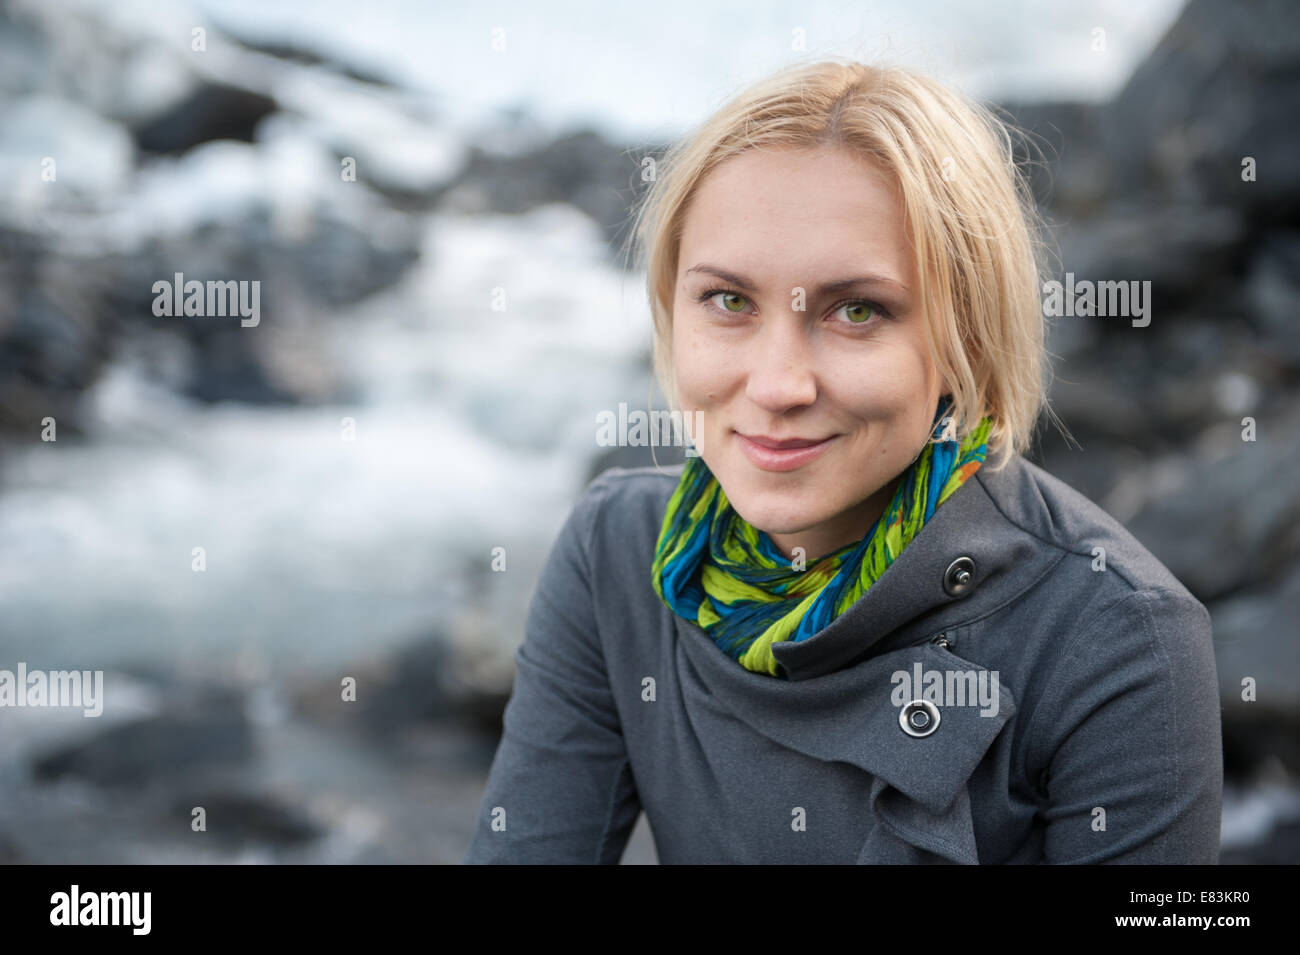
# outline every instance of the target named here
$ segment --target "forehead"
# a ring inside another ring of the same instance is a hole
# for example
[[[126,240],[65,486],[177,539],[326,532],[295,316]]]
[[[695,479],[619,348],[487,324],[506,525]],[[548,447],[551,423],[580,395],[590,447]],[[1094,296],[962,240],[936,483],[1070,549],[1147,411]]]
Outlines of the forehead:
[[[761,272],[767,276],[835,272],[867,266],[890,271],[908,285],[913,265],[903,206],[897,184],[878,168],[839,149],[750,149],[724,162],[704,176],[684,217],[679,266],[686,269],[703,257],[720,265]]]

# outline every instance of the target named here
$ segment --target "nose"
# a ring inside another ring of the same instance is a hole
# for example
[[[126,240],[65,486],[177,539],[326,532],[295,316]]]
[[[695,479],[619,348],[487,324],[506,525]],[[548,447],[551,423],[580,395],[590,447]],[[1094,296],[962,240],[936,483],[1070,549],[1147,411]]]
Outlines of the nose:
[[[749,355],[746,394],[749,399],[774,415],[783,413],[793,408],[808,405],[815,401],[817,393],[812,351],[803,315],[790,315],[765,323],[762,333],[752,343],[752,350]]]

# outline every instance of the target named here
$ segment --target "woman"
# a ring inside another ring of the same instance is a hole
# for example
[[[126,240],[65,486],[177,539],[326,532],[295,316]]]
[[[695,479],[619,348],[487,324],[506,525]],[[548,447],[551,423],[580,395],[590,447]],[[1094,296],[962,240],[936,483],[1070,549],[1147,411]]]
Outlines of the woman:
[[[787,69],[743,93],[669,154],[645,202],[639,228],[656,328],[656,372],[689,421],[697,454],[677,469],[614,469],[593,481],[571,514],[547,562],[532,602],[503,734],[466,862],[617,862],[643,809],[663,863],[1216,863],[1222,794],[1220,718],[1209,615],[1172,574],[1099,507],[1022,457],[1044,402],[1044,347],[1034,212],[1003,127],[984,110],[931,81],[904,71],[833,61]]]

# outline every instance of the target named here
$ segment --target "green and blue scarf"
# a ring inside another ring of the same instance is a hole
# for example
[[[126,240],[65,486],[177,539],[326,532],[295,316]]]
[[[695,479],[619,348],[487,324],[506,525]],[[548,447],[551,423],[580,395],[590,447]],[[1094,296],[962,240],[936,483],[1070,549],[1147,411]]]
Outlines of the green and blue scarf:
[[[766,533],[751,526],[737,514],[701,456],[689,457],[667,507],[652,567],[653,588],[670,610],[706,631],[723,651],[753,672],[781,676],[771,646],[778,641],[804,641],[822,630],[858,600],[895,560],[943,502],[975,472],[985,460],[992,419],[985,416],[960,443],[932,431],[931,440],[903,476],[888,507],[861,540],[795,569]],[[942,406],[934,419],[937,432],[944,412]]]

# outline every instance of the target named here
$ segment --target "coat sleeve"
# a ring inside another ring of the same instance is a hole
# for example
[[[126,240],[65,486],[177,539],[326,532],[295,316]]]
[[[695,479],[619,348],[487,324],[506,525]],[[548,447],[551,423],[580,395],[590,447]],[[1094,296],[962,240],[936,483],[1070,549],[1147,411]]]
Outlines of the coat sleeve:
[[[609,488],[607,476],[592,483],[571,512],[546,560],[527,613],[525,638],[515,654],[516,674],[504,717],[503,735],[496,752],[465,863],[618,864],[640,808],[602,650],[594,606],[589,546]]]
[[[1046,792],[1044,859],[1045,863],[1216,864],[1219,856],[1223,780],[1221,717],[1210,617],[1202,604],[1189,596],[1164,589],[1133,592],[1110,606],[1059,661],[1042,702],[1037,764],[1046,767],[1040,786]]]

